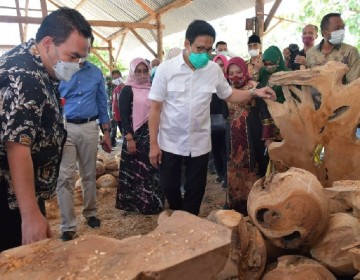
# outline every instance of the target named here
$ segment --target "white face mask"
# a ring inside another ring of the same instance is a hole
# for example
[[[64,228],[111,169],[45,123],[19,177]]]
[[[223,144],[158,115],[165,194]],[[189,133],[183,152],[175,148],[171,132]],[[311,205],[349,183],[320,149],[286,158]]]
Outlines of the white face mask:
[[[123,81],[121,77],[117,78],[113,80],[112,79],[112,84],[113,84],[117,86],[123,83]]]
[[[327,41],[330,41],[328,42],[334,45],[337,45],[342,43],[345,35],[345,30],[343,29],[342,29],[335,31],[331,32],[331,38]]]
[[[251,57],[255,57],[259,55],[259,49],[251,49],[250,51],[249,49],[249,54]]]
[[[220,51],[216,53],[219,55],[227,56],[228,54],[228,52],[226,51]]]
[[[58,80],[62,80],[69,81],[73,75],[74,74],[78,71],[80,70],[80,68],[79,63],[75,62],[66,62],[59,60],[58,60],[57,64],[53,67],[55,74],[55,75]]]

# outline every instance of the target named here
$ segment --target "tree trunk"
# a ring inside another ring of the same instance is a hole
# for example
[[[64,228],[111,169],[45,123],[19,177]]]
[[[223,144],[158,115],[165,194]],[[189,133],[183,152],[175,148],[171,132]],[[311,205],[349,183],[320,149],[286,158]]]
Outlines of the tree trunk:
[[[330,213],[340,213],[338,212],[352,213],[353,217],[360,218],[360,181],[355,181],[345,180],[343,181],[338,181],[333,183],[333,187],[329,188],[325,188],[324,191],[325,196],[329,199],[329,209]]]
[[[307,171],[296,168],[292,168],[284,173],[278,173],[267,178],[258,180],[254,185],[248,197],[248,212],[250,217],[259,230],[276,246],[287,249],[297,249],[306,248],[316,241],[326,227],[328,220],[328,202],[323,193],[323,189],[320,183],[313,174]]]
[[[306,258],[302,256],[291,255],[287,255],[279,258],[275,268],[265,274],[262,280],[277,280],[281,279],[292,280],[337,280],[326,268],[316,261],[311,259]]]
[[[338,213],[331,215],[328,226],[324,233],[310,251],[312,257],[324,264],[333,272],[340,275],[352,276],[356,274],[349,250],[349,245],[351,245],[355,242],[359,241],[360,233],[360,221],[349,214],[343,213]]]
[[[358,271],[360,271],[360,248],[353,248],[349,250],[350,255],[353,263],[354,268]],[[359,275],[360,277],[360,272],[357,276]]]

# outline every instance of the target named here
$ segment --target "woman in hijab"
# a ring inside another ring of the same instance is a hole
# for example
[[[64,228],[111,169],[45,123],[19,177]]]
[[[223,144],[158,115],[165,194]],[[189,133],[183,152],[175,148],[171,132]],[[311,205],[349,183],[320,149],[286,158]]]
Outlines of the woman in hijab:
[[[116,208],[127,211],[135,211],[144,214],[155,214],[163,211],[164,199],[164,195],[159,185],[158,171],[151,166],[149,159],[149,136],[148,121],[150,104],[148,98],[150,87],[150,82],[149,65],[143,58],[136,58],[131,61],[129,75],[121,92],[119,100],[119,106],[122,122],[123,131],[125,136],[122,148],[119,172],[119,184],[117,189],[116,204]]]
[[[265,146],[262,136],[262,126],[260,112],[263,108],[259,108],[256,97],[246,104],[228,104],[229,110],[231,145],[230,158],[227,169],[227,173],[229,200],[229,207],[247,216],[247,201],[248,195],[255,181],[265,175],[266,169],[268,162],[268,157],[264,155]],[[256,82],[252,81],[246,66],[246,62],[240,57],[233,57],[228,62],[226,73],[231,83],[235,88],[248,89],[255,88]],[[260,106],[266,107],[266,103],[261,103]]]
[[[270,46],[263,54],[262,58],[264,66],[260,69],[259,76],[259,81],[258,88],[264,87],[268,85],[268,81],[272,74],[277,72],[289,70],[285,67],[285,63],[281,52],[278,47],[274,46]],[[283,95],[281,86],[273,86],[272,89],[276,92],[277,100],[275,101],[282,103],[285,101],[284,95]]]

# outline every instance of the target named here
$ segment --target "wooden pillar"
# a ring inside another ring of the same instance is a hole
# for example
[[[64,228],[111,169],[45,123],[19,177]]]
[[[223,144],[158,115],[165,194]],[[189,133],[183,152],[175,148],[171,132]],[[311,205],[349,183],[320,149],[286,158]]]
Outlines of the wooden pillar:
[[[114,62],[116,66],[122,47],[124,43],[125,38],[127,34],[128,33],[124,33],[122,36],[121,41],[119,45],[119,47],[116,54],[115,60]]]
[[[25,42],[24,34],[22,26],[22,23],[19,22],[19,31],[21,43]],[[21,17],[20,7],[19,4],[19,0],[15,0],[16,7],[17,17]]]
[[[23,34],[24,38],[24,41],[27,41],[27,37],[28,25],[26,22],[24,25],[23,31],[24,35]],[[25,5],[25,17],[28,17],[29,4],[29,0],[26,0]]]
[[[45,18],[48,14],[47,5],[46,0],[40,0],[41,7],[42,13],[42,17]]]
[[[264,31],[264,4],[265,0],[256,0],[255,11],[256,16],[255,29],[255,34],[256,34],[261,38],[262,38]]]
[[[163,32],[161,22],[161,15],[159,14],[156,15],[157,34],[157,56],[160,61],[164,60],[163,59]]]

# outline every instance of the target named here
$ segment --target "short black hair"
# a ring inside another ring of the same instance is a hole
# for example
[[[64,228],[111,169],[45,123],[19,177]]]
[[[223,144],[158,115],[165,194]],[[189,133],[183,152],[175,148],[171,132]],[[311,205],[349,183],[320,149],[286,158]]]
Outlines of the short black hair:
[[[48,36],[52,37],[55,45],[57,46],[65,42],[72,32],[76,30],[77,31],[86,38],[92,38],[92,30],[90,25],[83,16],[77,10],[64,7],[65,8],[60,8],[46,16],[42,22],[36,34],[36,42],[39,43],[44,37]]]
[[[112,75],[117,74],[121,77],[122,77],[121,73],[118,69],[114,69],[113,71],[112,69],[111,75],[114,76]]]
[[[329,19],[332,17],[341,17],[341,14],[339,13],[330,13],[326,15],[322,18],[320,26],[321,30],[322,31],[327,30],[327,29],[329,25]]]
[[[226,45],[228,44],[224,41],[218,41],[215,46],[216,49],[219,45]]]
[[[216,34],[215,30],[208,22],[201,20],[194,20],[188,27],[186,31],[186,35],[185,36],[188,41],[189,39],[190,44],[192,44],[198,36],[207,35],[211,36],[214,40],[215,41]]]

